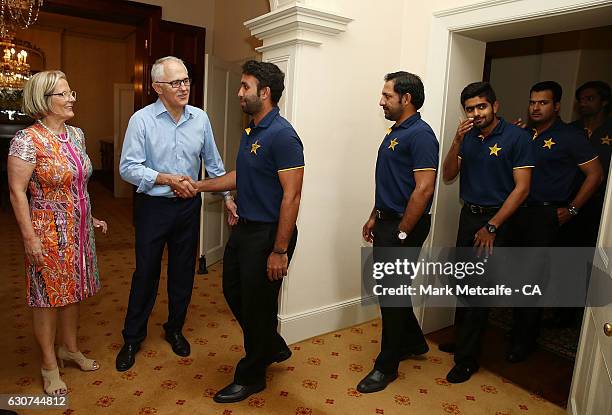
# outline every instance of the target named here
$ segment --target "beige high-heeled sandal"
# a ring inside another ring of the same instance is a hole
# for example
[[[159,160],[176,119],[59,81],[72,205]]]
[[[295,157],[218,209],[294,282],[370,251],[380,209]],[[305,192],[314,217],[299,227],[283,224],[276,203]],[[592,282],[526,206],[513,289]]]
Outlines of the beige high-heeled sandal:
[[[67,394],[67,385],[61,380],[58,367],[48,370],[41,367],[41,373],[43,380],[43,387],[46,394],[52,396],[63,396]]]
[[[71,361],[75,363],[79,366],[81,370],[86,371],[94,371],[99,369],[100,367],[98,363],[95,360],[86,358],[80,351],[76,352],[71,352],[66,349],[63,345],[59,345],[57,352],[57,356],[59,361],[60,367],[64,368],[64,361]]]

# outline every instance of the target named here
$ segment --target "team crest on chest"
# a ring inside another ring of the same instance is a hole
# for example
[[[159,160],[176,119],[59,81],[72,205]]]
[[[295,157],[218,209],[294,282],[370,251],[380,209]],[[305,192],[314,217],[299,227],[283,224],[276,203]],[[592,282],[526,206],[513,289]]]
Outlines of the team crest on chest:
[[[500,147],[499,148],[497,143],[495,143],[493,147],[489,147],[490,153],[489,155],[492,155],[499,156],[499,152],[503,149]]]
[[[607,136],[601,138],[601,143],[607,145],[612,145],[612,138],[609,137],[609,135],[605,135]]]
[[[251,144],[251,153],[257,155],[257,151],[261,146],[258,142],[258,140],[255,141],[255,142]]]
[[[393,151],[395,150],[395,147],[400,143],[397,140],[397,138],[395,138],[391,140],[389,146],[387,147]]]
[[[544,140],[543,148],[553,149],[552,148],[552,146],[556,144],[556,142],[554,142],[552,138],[549,138]]]

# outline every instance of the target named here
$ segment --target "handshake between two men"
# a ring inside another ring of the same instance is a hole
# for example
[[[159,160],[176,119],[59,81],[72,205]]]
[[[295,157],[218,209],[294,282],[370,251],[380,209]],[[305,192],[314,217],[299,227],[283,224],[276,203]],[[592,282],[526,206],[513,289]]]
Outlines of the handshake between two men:
[[[159,173],[155,183],[170,186],[175,196],[182,198],[189,198],[194,197],[201,192],[222,192],[236,190],[236,172],[232,171],[222,176],[197,181],[186,175]],[[228,224],[233,227],[238,221],[237,206],[232,196],[228,193],[225,197],[225,207],[228,214]]]

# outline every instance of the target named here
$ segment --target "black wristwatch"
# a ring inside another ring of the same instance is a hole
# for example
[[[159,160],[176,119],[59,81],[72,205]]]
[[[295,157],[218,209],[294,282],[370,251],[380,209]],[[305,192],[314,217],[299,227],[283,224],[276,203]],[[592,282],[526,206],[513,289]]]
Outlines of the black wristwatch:
[[[397,238],[401,241],[403,242],[407,237],[407,233],[401,230],[398,230],[397,233]]]
[[[497,227],[495,225],[488,223],[486,225],[486,230],[491,234],[495,234],[497,230]]]
[[[579,211],[579,209],[577,207],[573,206],[569,206],[568,209],[568,213],[569,211],[570,215],[574,216],[578,215]]]

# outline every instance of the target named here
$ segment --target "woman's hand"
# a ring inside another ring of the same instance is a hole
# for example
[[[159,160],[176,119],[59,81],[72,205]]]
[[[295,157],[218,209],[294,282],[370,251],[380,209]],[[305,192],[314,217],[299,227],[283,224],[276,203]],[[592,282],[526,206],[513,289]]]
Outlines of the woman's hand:
[[[102,220],[99,220],[92,216],[94,228],[101,228],[103,234],[106,234],[108,229],[108,226],[106,222]]]
[[[24,240],[25,253],[30,263],[31,263],[37,266],[44,266],[44,260],[45,252],[42,246],[40,239],[36,236]]]

